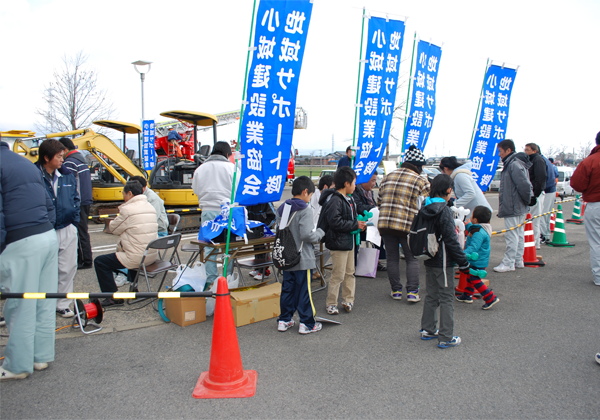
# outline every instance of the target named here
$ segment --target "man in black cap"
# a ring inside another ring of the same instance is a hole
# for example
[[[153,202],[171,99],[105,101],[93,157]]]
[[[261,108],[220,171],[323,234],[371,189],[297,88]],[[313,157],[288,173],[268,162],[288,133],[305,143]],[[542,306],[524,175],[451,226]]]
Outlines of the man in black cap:
[[[71,139],[64,137],[59,140],[68,150],[64,157],[64,165],[75,175],[77,182],[77,188],[81,199],[80,210],[80,220],[77,227],[78,235],[78,269],[87,269],[92,268],[93,264],[91,245],[88,229],[90,207],[93,201],[92,194],[92,187],[90,170],[85,157],[79,152]]]

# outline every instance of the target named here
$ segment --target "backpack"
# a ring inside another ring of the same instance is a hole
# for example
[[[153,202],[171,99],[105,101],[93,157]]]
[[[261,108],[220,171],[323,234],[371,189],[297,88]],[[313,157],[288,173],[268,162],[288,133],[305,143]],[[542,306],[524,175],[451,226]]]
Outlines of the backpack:
[[[440,216],[429,219],[423,217],[422,212],[420,212],[414,217],[408,236],[408,244],[411,252],[416,259],[426,260],[434,257],[437,253],[440,247],[441,235],[437,236],[436,229],[436,223]]]
[[[297,250],[294,238],[289,228],[290,224],[296,213],[295,211],[294,214],[290,217],[286,227],[282,229],[278,228],[277,230],[273,247],[272,256],[275,267],[282,270],[286,270],[299,264],[300,262],[303,243],[301,243],[300,250]]]

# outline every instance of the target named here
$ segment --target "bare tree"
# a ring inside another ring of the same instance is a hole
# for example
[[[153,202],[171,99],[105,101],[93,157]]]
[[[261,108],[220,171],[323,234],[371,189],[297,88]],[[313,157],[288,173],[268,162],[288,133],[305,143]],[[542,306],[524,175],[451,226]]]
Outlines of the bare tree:
[[[593,141],[590,141],[586,143],[580,143],[579,148],[576,154],[576,158],[580,160],[582,160],[586,158],[591,152],[594,146],[592,142]]]
[[[70,131],[91,126],[94,120],[111,119],[116,112],[108,97],[107,90],[99,89],[96,70],[90,69],[87,64],[88,56],[81,51],[72,57],[62,56],[63,66],[59,69],[54,71],[53,81],[44,87],[43,99],[46,104],[46,109],[37,109],[35,113],[42,118],[41,123],[36,124],[37,129],[44,133]]]

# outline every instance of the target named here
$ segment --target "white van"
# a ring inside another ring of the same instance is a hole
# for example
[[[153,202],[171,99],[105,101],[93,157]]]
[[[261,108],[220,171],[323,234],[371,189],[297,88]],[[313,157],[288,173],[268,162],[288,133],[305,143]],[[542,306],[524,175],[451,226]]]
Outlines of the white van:
[[[567,167],[557,167],[558,173],[558,182],[556,186],[556,190],[559,196],[563,198],[568,195],[569,196],[574,196],[575,192],[570,184],[571,175],[572,177],[575,168]]]
[[[489,185],[489,191],[499,191],[502,170],[498,169],[495,174],[495,175]]]

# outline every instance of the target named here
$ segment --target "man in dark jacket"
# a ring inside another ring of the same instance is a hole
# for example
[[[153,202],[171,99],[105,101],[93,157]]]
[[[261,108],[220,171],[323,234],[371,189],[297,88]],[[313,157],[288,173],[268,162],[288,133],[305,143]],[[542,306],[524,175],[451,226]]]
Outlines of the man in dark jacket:
[[[515,153],[515,146],[513,140],[502,140],[498,145],[498,151],[504,165],[502,170],[499,194],[499,210],[497,216],[503,218],[507,229],[523,223],[533,196],[532,186],[529,180],[529,169],[532,164],[525,153]],[[514,230],[510,230],[505,233],[506,249],[503,260],[498,266],[494,267],[494,271],[499,272],[515,271],[515,268],[524,268],[523,258],[524,250],[524,225]]]
[[[354,251],[355,238],[353,231],[366,229],[366,222],[357,220],[356,205],[351,196],[355,189],[356,173],[349,167],[341,167],[334,173],[334,182],[335,188],[323,191],[319,203],[323,208],[319,222],[319,226],[325,233],[325,246],[330,250],[333,266],[326,302],[328,314],[335,314],[339,313],[337,306],[340,285],[342,285],[342,305],[348,313],[353,309],[355,289],[355,276]]]
[[[352,165],[352,146],[348,146],[346,150],[346,156],[342,157],[338,162],[337,168],[344,167],[344,166],[351,167]]]
[[[10,150],[7,143],[1,142],[0,149],[0,284],[6,291],[18,293],[28,292],[53,293],[57,292],[58,276],[58,245],[57,236],[54,231],[55,213],[53,204],[45,189],[41,174],[31,162]],[[55,302],[51,299],[8,299],[3,309],[10,335],[4,353],[4,361],[0,371],[0,381],[24,378],[35,370],[45,369],[54,358],[55,329],[56,325]]]
[[[556,197],[557,169],[551,161],[551,158],[547,158],[540,153],[540,156],[544,159],[547,169],[544,203],[542,213],[549,213],[552,209],[554,205]],[[551,215],[548,214],[540,218],[540,240],[542,244],[550,240],[550,221]]]
[[[440,244],[439,249],[433,257],[425,261],[426,273],[426,294],[421,325],[421,338],[426,340],[438,338],[438,347],[443,348],[455,347],[461,343],[460,337],[453,335],[454,320],[453,315],[454,287],[454,270],[453,266],[457,263],[461,272],[468,273],[470,266],[456,235],[454,219],[451,211],[447,204],[452,192],[453,182],[449,175],[442,174],[435,177],[431,185],[430,197],[426,198],[425,205],[418,214],[426,219],[434,219],[435,232]],[[438,308],[440,309],[439,324],[439,333],[436,332],[438,328],[437,315]]]
[[[56,211],[56,217],[55,228],[59,243],[58,266],[59,276],[58,293],[73,293],[73,282],[77,267],[77,228],[80,218],[80,201],[75,176],[68,168],[63,165],[63,161],[66,150],[65,146],[57,140],[50,139],[42,142],[38,150],[39,158],[36,164],[42,174],[46,190],[52,201]],[[56,312],[63,317],[73,317],[75,313],[68,307],[73,301],[69,299],[57,299],[56,306]]]
[[[77,253],[78,269],[87,269],[92,268],[93,264],[91,245],[88,227],[90,207],[93,202],[91,176],[88,164],[84,156],[76,150],[76,147],[71,139],[64,137],[59,140],[67,149],[64,159],[64,165],[75,175],[77,183],[77,188],[80,198],[80,220],[77,226],[78,236],[78,246]]]
[[[548,169],[545,161],[540,152],[539,146],[534,143],[528,143],[524,150],[533,166],[529,167],[530,181],[533,185],[534,197],[530,203],[530,212],[533,217],[541,215],[543,212],[544,207],[545,193]],[[533,226],[536,249],[540,249],[541,233],[541,217],[533,218]]]
[[[593,280],[595,285],[600,286],[600,131],[595,138],[596,145],[592,150],[589,156],[580,162],[572,176],[569,184],[577,191],[582,193],[583,197],[583,201],[587,202],[585,210],[584,221],[587,236],[590,248],[590,257]]]

